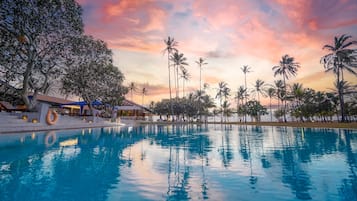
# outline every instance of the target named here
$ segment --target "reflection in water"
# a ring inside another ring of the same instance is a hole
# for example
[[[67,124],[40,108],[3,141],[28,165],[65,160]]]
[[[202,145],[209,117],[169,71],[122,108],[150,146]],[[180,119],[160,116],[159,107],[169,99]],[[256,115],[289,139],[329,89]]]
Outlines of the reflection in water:
[[[149,125],[137,127],[111,128],[19,134],[0,135],[0,200],[191,200],[344,200],[357,200],[357,130],[321,129],[220,125],[173,125],[167,126]]]

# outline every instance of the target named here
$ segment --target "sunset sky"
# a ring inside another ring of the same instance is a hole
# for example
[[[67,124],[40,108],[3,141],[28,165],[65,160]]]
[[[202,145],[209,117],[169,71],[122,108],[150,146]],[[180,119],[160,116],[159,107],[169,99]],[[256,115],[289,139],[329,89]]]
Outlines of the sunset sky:
[[[240,85],[244,85],[244,75],[240,68],[244,65],[250,66],[253,72],[247,74],[248,88],[252,88],[255,81],[259,78],[270,84],[281,77],[274,78],[272,67],[278,64],[282,56],[286,54],[294,57],[301,66],[296,77],[290,79],[287,83],[301,82],[303,86],[325,91],[332,87],[334,78],[332,73],[325,73],[319,58],[328,53],[321,48],[326,44],[333,44],[333,37],[343,34],[352,35],[353,40],[357,40],[357,0],[351,0],[194,0],[179,0],[175,1],[165,0],[77,0],[83,8],[83,14],[86,34],[92,35],[96,38],[106,41],[114,53],[114,63],[125,75],[125,84],[132,82],[138,83],[139,89],[145,85],[148,90],[148,95],[144,98],[145,105],[150,101],[157,101],[163,98],[168,98],[168,80],[167,57],[162,51],[165,47],[164,39],[171,35],[178,43],[178,49],[187,57],[189,65],[187,69],[192,77],[186,84],[186,91],[193,91],[199,88],[199,68],[195,62],[201,57],[205,58],[208,64],[204,68],[202,72],[202,83],[208,83],[210,87],[208,90],[211,95],[215,95],[218,82],[226,81],[234,93]],[[349,75],[345,79],[357,84],[357,77]],[[141,95],[134,95],[134,100],[141,104]]]

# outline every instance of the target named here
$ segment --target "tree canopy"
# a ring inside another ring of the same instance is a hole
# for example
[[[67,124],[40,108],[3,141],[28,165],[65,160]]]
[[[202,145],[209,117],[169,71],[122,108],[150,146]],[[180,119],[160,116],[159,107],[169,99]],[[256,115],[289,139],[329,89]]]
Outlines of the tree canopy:
[[[75,53],[74,57],[75,59],[70,67],[62,79],[63,85],[63,93],[76,95],[82,97],[86,102],[90,103],[95,100],[100,100],[107,103],[117,105],[123,99],[123,95],[127,93],[128,89],[122,85],[124,78],[123,74],[119,70],[119,69],[112,64],[112,52],[103,41],[94,39],[93,37],[84,35],[74,39],[73,43],[77,44],[73,48],[72,52]],[[89,105],[91,109],[91,105]]]
[[[68,0],[64,1],[58,0],[2,0],[0,6],[0,58],[0,78],[1,84],[14,90],[30,110],[35,106],[37,94],[46,90],[49,84],[49,80],[57,79],[64,71],[64,67],[68,64],[71,53],[69,50],[71,46],[70,39],[74,36],[82,34],[83,30],[83,25],[81,16],[82,12],[81,8],[77,2],[73,0]],[[34,93],[32,101],[29,100],[28,96],[30,92]]]

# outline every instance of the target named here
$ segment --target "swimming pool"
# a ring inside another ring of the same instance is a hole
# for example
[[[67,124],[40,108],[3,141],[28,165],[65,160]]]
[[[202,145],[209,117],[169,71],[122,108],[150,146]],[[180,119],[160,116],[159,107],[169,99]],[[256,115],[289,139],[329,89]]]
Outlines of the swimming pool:
[[[0,135],[0,201],[17,200],[157,200],[318,200],[357,200],[357,130],[327,129],[218,125],[185,125],[169,126],[150,125],[138,127],[107,128]]]

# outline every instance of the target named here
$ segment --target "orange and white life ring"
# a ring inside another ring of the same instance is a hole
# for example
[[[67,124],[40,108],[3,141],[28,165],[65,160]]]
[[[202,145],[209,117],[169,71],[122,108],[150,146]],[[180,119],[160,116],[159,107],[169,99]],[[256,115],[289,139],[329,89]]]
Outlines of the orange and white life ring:
[[[47,133],[44,139],[44,144],[45,142],[46,147],[50,147],[50,146],[54,145],[57,140],[57,137],[55,132],[53,131],[51,131]]]
[[[56,111],[49,109],[46,116],[46,123],[49,125],[53,125],[57,122],[58,118],[58,113]],[[52,117],[53,115],[53,119]]]

